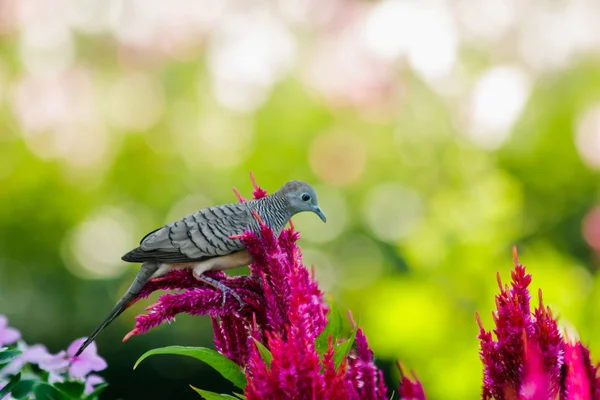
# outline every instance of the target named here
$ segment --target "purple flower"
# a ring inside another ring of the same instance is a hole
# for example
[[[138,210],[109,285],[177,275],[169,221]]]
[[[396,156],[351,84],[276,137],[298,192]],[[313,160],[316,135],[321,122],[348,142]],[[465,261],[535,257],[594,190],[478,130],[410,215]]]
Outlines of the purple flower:
[[[75,354],[79,348],[87,338],[83,337],[75,340],[68,348],[66,352],[70,364],[68,369],[69,377],[78,380],[82,380],[91,372],[104,370],[107,366],[106,361],[101,357],[97,355],[97,348],[95,342],[92,342],[88,348],[79,356],[75,356]]]
[[[51,356],[46,347],[40,344],[36,344],[28,347],[24,346],[19,349],[23,352],[19,357],[3,368],[1,372],[5,375],[12,375],[17,374],[26,363],[37,364]]]
[[[62,351],[54,355],[50,355],[39,361],[39,366],[50,373],[50,382],[59,382],[64,380],[63,374],[67,372],[70,379],[83,381],[88,374],[93,371],[99,371],[105,369],[107,365],[104,359],[97,355],[97,349],[94,342],[79,356],[74,356],[77,350],[86,338],[80,338],[73,341],[66,351]]]
[[[9,382],[1,381],[0,382],[0,390],[2,390],[8,383]],[[0,400],[10,400],[11,398],[10,394],[6,394],[8,395],[1,397]]]
[[[85,381],[85,383],[84,394],[88,395],[92,393],[95,389],[96,386],[106,381],[103,378],[98,375],[94,374],[90,374]]]
[[[64,350],[54,355],[49,354],[48,356],[41,359],[38,365],[42,369],[49,373],[49,377],[48,379],[50,383],[61,382],[65,380],[64,373],[67,372],[69,365],[69,360]]]
[[[14,328],[8,327],[8,320],[4,315],[0,315],[0,348],[6,345],[11,344],[15,342],[21,338],[20,332]]]

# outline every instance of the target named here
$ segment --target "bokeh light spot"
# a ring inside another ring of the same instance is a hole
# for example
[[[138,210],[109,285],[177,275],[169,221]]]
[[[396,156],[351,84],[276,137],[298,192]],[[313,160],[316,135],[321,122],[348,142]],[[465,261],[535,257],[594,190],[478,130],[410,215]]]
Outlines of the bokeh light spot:
[[[360,178],[364,171],[367,159],[366,148],[366,144],[362,138],[355,135],[338,132],[334,132],[320,135],[313,140],[310,150],[310,165],[314,173],[323,181],[336,186],[343,186],[354,182]]]
[[[24,31],[20,45],[20,55],[24,66],[31,74],[38,75],[49,75],[54,74],[66,69],[72,64],[75,56],[75,51],[73,39],[69,28],[64,24],[59,21],[54,23],[48,21],[57,21],[53,18],[49,18],[42,23],[28,26]]]
[[[305,246],[303,246],[302,256],[304,265],[309,268],[314,268],[315,277],[319,283],[319,286],[322,290],[327,291],[331,290],[337,283],[337,275],[331,259],[326,252]]]
[[[225,107],[240,111],[252,111],[262,104],[266,99],[273,84],[285,75],[291,66],[295,56],[295,45],[294,38],[280,20],[263,11],[257,11],[238,15],[231,15],[221,23],[210,39],[207,51],[207,61],[210,73],[213,79],[213,91],[218,102]]]
[[[91,125],[98,122],[94,98],[94,84],[88,70],[81,68],[74,68],[59,74],[45,77],[31,76],[25,76],[18,80],[13,90],[12,105],[18,120],[22,128],[22,133],[26,138],[41,131],[54,129],[58,127],[79,124]]]
[[[336,285],[342,288],[354,290],[367,287],[377,281],[383,272],[383,258],[381,251],[371,239],[363,235],[356,235],[347,238],[340,244],[338,250],[334,253],[339,256],[335,263],[336,273],[337,278]]]
[[[148,75],[138,72],[119,75],[109,88],[106,101],[104,103],[106,107],[106,116],[112,127],[125,130],[142,131],[150,129],[160,118],[164,109],[164,96],[162,88],[156,79]]]
[[[177,129],[177,149],[191,168],[204,168],[208,166],[220,169],[229,169],[237,166],[244,162],[253,149],[254,132],[251,121],[244,115],[236,115],[222,109],[199,115],[191,128],[186,129],[184,124],[181,129]]]
[[[456,60],[458,43],[458,37],[450,11],[445,6],[443,2],[426,2],[391,0],[385,0],[376,4],[366,18],[363,30],[365,41],[375,54],[390,60],[406,55],[411,67],[426,78],[435,78],[443,76],[450,72]]]
[[[508,137],[513,124],[519,116],[529,96],[530,88],[530,83],[526,75],[519,69],[504,66],[491,68],[479,79],[472,95],[470,109],[470,125],[466,132],[469,138],[476,144],[484,148],[492,149],[500,147]]]
[[[372,189],[369,193],[365,202],[364,209],[364,214],[368,224],[371,229],[380,239],[384,240],[395,241],[409,234],[421,218],[423,210],[422,202],[418,194],[412,190],[396,184],[385,184]]]
[[[134,228],[134,222],[127,211],[116,207],[108,207],[99,211],[77,226],[67,240],[66,247],[63,256],[68,267],[74,275],[84,278],[107,278],[119,276],[126,271],[121,258],[125,253],[135,247],[135,240],[133,236]]]
[[[598,104],[585,111],[579,119],[577,123],[575,142],[578,151],[583,161],[591,167],[596,169],[600,169],[600,105]]]
[[[493,41],[501,38],[516,21],[517,9],[518,0],[461,0],[456,3],[457,18],[466,29],[467,33],[476,38]]]

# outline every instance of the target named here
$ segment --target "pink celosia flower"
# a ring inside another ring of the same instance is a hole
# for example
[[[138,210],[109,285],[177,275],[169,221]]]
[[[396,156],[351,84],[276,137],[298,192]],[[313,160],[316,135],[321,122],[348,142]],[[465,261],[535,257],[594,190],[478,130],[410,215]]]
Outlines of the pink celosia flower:
[[[404,371],[400,363],[398,363],[398,368],[401,374],[400,386],[398,390],[400,394],[400,400],[425,400],[425,392],[423,389],[423,387],[413,372],[413,379],[409,378]]]
[[[413,379],[409,378],[400,362],[396,363],[401,375],[401,379],[399,387],[399,394],[401,400],[427,400],[421,383],[413,372]]]
[[[15,329],[8,326],[8,320],[4,315],[0,315],[0,347],[13,343],[20,339],[21,335],[19,331]]]
[[[567,342],[565,346],[565,356],[566,374],[563,392],[560,397],[563,399],[570,399],[591,400],[600,399],[600,377],[598,373],[598,366],[593,366],[590,360],[590,355],[588,349],[579,342],[573,343]]]
[[[373,354],[368,345],[367,339],[362,330],[358,329],[356,335],[356,351],[351,354],[348,361],[348,379],[353,383],[353,387],[357,389],[359,399],[386,399],[387,388],[384,386],[378,388],[378,384],[383,384],[381,373],[375,365],[373,361]]]
[[[251,276],[229,277],[222,272],[210,273],[211,277],[226,285],[240,296],[245,304],[241,309],[238,301],[228,296],[223,307],[221,291],[197,281],[190,271],[174,270],[162,279],[149,282],[139,294],[137,299],[146,297],[154,291],[178,289],[183,291],[163,295],[156,304],[149,307],[149,313],[136,317],[136,326],[126,337],[146,332],[153,327],[173,320],[178,313],[197,315],[207,314],[211,316],[215,335],[214,341],[217,350],[245,368],[248,381],[245,393],[247,400],[293,399],[354,400],[384,400],[387,391],[380,372],[373,362],[373,355],[361,330],[356,334],[356,350],[336,368],[332,341],[329,342],[329,350],[321,357],[317,351],[315,341],[326,325],[328,309],[323,300],[323,295],[312,275],[303,265],[301,252],[297,245],[299,234],[292,229],[285,229],[278,238],[265,224],[258,234],[247,232],[240,237],[253,257],[253,262],[250,266]],[[264,344],[272,354],[270,366],[264,362],[254,340]],[[266,192],[255,185],[254,198],[265,196]]]
[[[531,341],[527,341],[525,352],[525,361],[524,378],[519,391],[521,400],[546,400],[552,398],[550,395],[549,381],[549,377],[545,370],[541,353],[537,344]]]
[[[567,400],[600,398],[600,380],[597,367],[592,366],[588,350],[580,343],[570,344],[565,342],[558,329],[549,307],[543,305],[541,289],[538,293],[539,305],[532,314],[529,302],[530,298],[528,286],[531,282],[531,275],[525,273],[525,267],[519,264],[515,248],[513,254],[515,267],[511,273],[512,280],[510,286],[503,286],[498,274],[500,294],[496,296],[497,311],[493,313],[495,325],[494,333],[497,340],[493,339],[491,332],[485,330],[478,315],[476,317],[480,330],[481,359],[484,365],[484,374],[482,398],[499,400],[512,399],[535,400],[556,399]]]

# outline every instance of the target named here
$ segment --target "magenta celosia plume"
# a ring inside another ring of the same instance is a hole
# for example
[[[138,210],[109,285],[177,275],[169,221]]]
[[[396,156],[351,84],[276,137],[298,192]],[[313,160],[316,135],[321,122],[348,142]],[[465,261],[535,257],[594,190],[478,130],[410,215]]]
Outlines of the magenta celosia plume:
[[[550,308],[543,305],[541,289],[538,293],[539,306],[531,313],[529,287],[532,277],[525,272],[525,267],[518,263],[516,249],[513,249],[515,267],[511,273],[511,285],[503,286],[498,273],[500,294],[496,296],[496,310],[493,314],[495,325],[494,333],[496,337],[494,341],[491,332],[485,330],[478,315],[477,320],[480,330],[481,356],[484,366],[484,376],[482,394],[482,399],[509,400],[513,399],[534,400],[558,399],[563,400],[586,399],[600,399],[600,378],[596,367],[592,366],[588,350],[580,342],[570,343],[559,332],[556,321],[553,317]]]
[[[323,295],[312,275],[302,264],[302,254],[297,245],[299,235],[292,227],[284,230],[278,238],[271,231],[264,223],[258,234],[248,232],[240,237],[253,257],[250,276],[230,277],[221,272],[212,272],[207,274],[236,292],[244,302],[242,308],[236,299],[228,295],[224,306],[220,290],[197,281],[189,270],[173,270],[165,277],[148,283],[137,297],[144,298],[156,290],[181,290],[180,292],[164,294],[156,303],[148,308],[150,313],[136,317],[136,326],[124,339],[146,332],[159,324],[172,321],[177,314],[211,315],[216,349],[245,369],[248,382],[245,395],[248,400],[263,400],[293,398],[299,400],[307,399],[340,400],[383,400],[388,398],[381,371],[374,365],[373,356],[362,330],[358,329],[356,335],[356,346],[338,367],[334,359],[334,344],[330,339],[328,351],[321,357],[316,349],[316,340],[327,324],[328,308],[323,299]],[[264,343],[273,356],[269,366],[262,357],[254,340]],[[255,185],[254,198],[261,198],[267,193]]]
[[[422,385],[413,372],[413,379],[409,378],[402,365],[400,362],[397,362],[397,366],[399,371],[400,371],[401,377],[399,388],[400,400],[424,400],[426,399],[424,391]]]
[[[196,280],[190,270],[173,270],[166,276],[148,283],[137,297],[144,298],[156,290],[181,290],[175,293],[164,294],[156,303],[148,308],[149,314],[137,316],[135,327],[126,337],[146,332],[159,324],[172,321],[177,314],[210,315],[213,324],[215,345],[217,350],[244,368],[248,382],[245,391],[246,400],[294,399],[353,400],[383,400],[389,398],[382,374],[373,361],[373,354],[361,329],[355,329],[355,346],[341,361],[336,359],[337,339],[329,337],[329,348],[323,353],[319,353],[317,339],[326,326],[329,310],[314,278],[302,263],[302,254],[297,245],[299,234],[291,227],[276,238],[268,227],[261,223],[261,231],[239,236],[253,257],[250,276],[229,277],[222,272],[210,272],[206,274],[233,290],[243,301],[243,306],[230,294],[224,303],[221,291]],[[592,365],[589,352],[583,344],[566,340],[560,333],[550,308],[543,305],[541,289],[538,293],[538,307],[531,311],[529,286],[532,278],[519,263],[514,249],[514,265],[510,285],[503,285],[498,274],[499,293],[496,297],[496,310],[493,314],[495,326],[493,333],[485,330],[478,315],[479,335],[484,372],[482,400],[547,400],[600,399],[600,380],[597,367]],[[398,390],[400,400],[426,400],[423,388],[417,378],[410,379],[399,364],[401,380]],[[273,358],[266,362],[257,345],[257,340],[269,349]],[[254,198],[264,197],[267,193],[255,185]]]

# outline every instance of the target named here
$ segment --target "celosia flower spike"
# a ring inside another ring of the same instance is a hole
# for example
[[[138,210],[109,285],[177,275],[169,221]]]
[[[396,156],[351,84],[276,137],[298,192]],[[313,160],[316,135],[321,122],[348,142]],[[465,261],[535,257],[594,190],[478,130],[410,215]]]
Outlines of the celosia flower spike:
[[[292,229],[284,229],[277,238],[256,213],[260,228],[258,234],[247,232],[238,236],[254,260],[250,266],[251,277],[228,277],[223,272],[209,273],[210,277],[235,290],[247,305],[240,310],[237,301],[229,297],[223,308],[221,304],[221,294],[212,287],[198,282],[189,270],[172,270],[165,279],[148,283],[137,298],[146,297],[155,290],[183,290],[183,292],[165,294],[148,310],[148,314],[137,316],[135,327],[126,338],[142,333],[162,323],[172,321],[179,312],[194,315],[210,314],[215,335],[214,340],[216,349],[245,369],[248,382],[245,392],[246,400],[276,400],[290,398],[301,400],[387,400],[387,391],[380,371],[374,365],[372,352],[361,329],[356,334],[356,350],[336,368],[331,337],[328,351],[322,358],[317,351],[316,340],[327,324],[328,309],[316,281],[302,263],[301,252],[297,245],[299,234]],[[268,366],[262,358],[254,339],[265,345],[273,357]],[[255,198],[267,195],[252,178]]]
[[[421,382],[418,379],[415,373],[411,371],[412,379],[409,378],[401,362],[397,362],[397,367],[400,372],[401,378],[399,389],[400,400],[425,400],[426,398]]]

